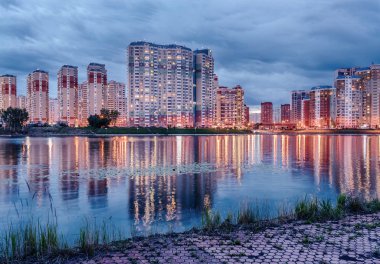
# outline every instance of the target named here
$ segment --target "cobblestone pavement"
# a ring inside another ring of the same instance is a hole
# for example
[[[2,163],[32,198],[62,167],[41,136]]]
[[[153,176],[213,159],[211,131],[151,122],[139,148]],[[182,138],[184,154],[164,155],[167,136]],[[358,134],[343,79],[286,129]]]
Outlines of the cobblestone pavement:
[[[307,224],[300,222],[295,222],[265,229],[259,232],[254,232],[247,229],[240,229],[232,231],[220,231],[213,234],[197,233],[189,233],[156,237],[144,238],[138,241],[129,241],[123,242],[114,249],[101,253],[89,259],[77,257],[66,261],[66,263],[165,263],[380,263],[380,213],[371,215],[351,216],[339,221],[323,223]]]

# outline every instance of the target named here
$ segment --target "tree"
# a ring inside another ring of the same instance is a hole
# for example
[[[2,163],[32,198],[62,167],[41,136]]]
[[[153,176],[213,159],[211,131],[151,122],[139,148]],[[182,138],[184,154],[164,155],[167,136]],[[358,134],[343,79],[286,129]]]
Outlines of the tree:
[[[112,120],[108,118],[103,116],[100,116],[96,114],[94,115],[90,115],[88,118],[88,122],[91,127],[96,128],[108,127],[111,121]]]
[[[116,124],[117,120],[120,115],[120,112],[116,110],[111,110],[110,116],[112,124],[114,125],[112,126],[116,126]]]
[[[102,108],[100,112],[102,118],[106,118],[110,120],[114,127],[116,124],[117,119],[120,115],[120,112],[116,110],[110,110],[103,108]]]
[[[2,120],[5,124],[7,128],[14,132],[21,130],[21,129],[25,124],[29,117],[29,115],[26,109],[8,107],[6,110],[2,110],[0,111],[0,115]]]

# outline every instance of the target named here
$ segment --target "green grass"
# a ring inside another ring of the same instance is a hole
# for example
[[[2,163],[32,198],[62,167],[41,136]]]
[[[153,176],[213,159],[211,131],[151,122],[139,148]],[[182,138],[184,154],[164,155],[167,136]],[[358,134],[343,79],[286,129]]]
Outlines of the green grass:
[[[335,203],[329,200],[320,200],[316,198],[305,198],[295,203],[293,207],[288,206],[282,206],[275,215],[267,203],[259,203],[243,204],[235,214],[229,212],[224,219],[218,211],[206,210],[202,215],[202,223],[201,230],[214,232],[221,229],[226,231],[231,230],[235,227],[239,227],[244,226],[258,230],[265,226],[282,223],[283,221],[296,220],[300,220],[308,222],[320,222],[332,220],[338,220],[350,214],[362,214],[380,212],[380,201],[376,199],[368,201],[360,197],[339,195]],[[88,255],[92,255],[100,248],[106,247],[114,241],[119,241],[127,237],[111,223],[113,222],[107,220],[99,223],[86,219],[75,240],[74,248],[69,248],[68,244],[63,236],[58,233],[58,222],[55,217],[52,223],[43,224],[39,221],[35,221],[31,220],[20,226],[10,225],[5,233],[0,235],[0,263],[5,263],[31,256],[36,257],[42,257],[47,255],[58,254],[69,251],[82,252]],[[306,244],[310,243],[310,239],[306,236],[302,243]],[[370,229],[377,227],[373,225],[369,225],[365,228]],[[131,236],[135,235],[133,229],[131,229]],[[315,240],[322,240],[325,238],[321,237]],[[233,243],[239,243],[239,240]]]
[[[0,260],[3,259],[7,261],[14,259],[22,258],[26,256],[39,256],[56,253],[58,250],[67,248],[67,244],[62,237],[58,237],[57,226],[54,224],[49,224],[43,225],[38,221],[37,222],[31,221],[23,226],[10,226],[4,235],[0,245],[1,252],[0,255]]]

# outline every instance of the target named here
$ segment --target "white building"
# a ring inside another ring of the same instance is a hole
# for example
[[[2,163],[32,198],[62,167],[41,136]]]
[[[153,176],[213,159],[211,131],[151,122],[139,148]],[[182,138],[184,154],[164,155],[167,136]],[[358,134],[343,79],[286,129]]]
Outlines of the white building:
[[[130,126],[136,126],[189,127],[193,126],[194,119],[193,108],[193,54],[190,48],[177,45],[161,45],[145,42],[132,42],[128,48],[128,93],[127,97],[128,105],[128,122]]]

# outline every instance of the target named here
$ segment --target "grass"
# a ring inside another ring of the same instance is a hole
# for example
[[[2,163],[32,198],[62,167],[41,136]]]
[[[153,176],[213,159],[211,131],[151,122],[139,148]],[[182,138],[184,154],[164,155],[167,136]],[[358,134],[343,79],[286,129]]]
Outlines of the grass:
[[[380,201],[376,199],[368,201],[360,197],[340,195],[334,203],[329,200],[320,200],[316,198],[305,198],[297,202],[293,207],[287,206],[280,207],[276,215],[270,214],[273,210],[265,203],[243,204],[235,214],[229,212],[224,219],[218,211],[206,210],[202,215],[201,230],[209,232],[218,232],[219,229],[230,231],[234,228],[244,226],[258,230],[263,227],[291,220],[300,220],[308,222],[320,222],[332,220],[338,220],[347,215],[373,213],[380,211]],[[125,238],[122,232],[118,231],[111,221],[104,221],[99,223],[86,219],[84,225],[79,231],[74,248],[70,248],[66,242],[64,237],[58,233],[58,222],[56,218],[52,223],[43,224],[38,221],[31,220],[21,226],[10,225],[5,233],[0,236],[0,263],[9,262],[27,257],[41,257],[49,255],[60,254],[64,252],[81,252],[91,256],[100,248],[106,247],[114,241],[119,241]],[[310,239],[306,236],[301,243],[310,244]],[[318,240],[324,240],[323,236],[315,239]],[[241,242],[237,240],[233,242],[237,245]],[[130,234],[134,237],[133,228]],[[374,228],[372,225],[366,228]]]
[[[281,206],[276,215],[270,215],[271,209],[267,204],[243,204],[237,212],[236,216],[229,212],[225,220],[221,219],[220,213],[209,210],[204,212],[202,224],[202,228],[207,231],[211,231],[220,228],[225,229],[227,226],[230,230],[232,226],[250,226],[255,228],[259,228],[268,225],[277,224],[291,220],[301,220],[309,223],[330,221],[342,219],[345,216],[352,214],[364,214],[380,212],[380,201],[376,199],[368,201],[361,197],[353,196],[349,196],[342,194],[337,197],[335,204],[330,200],[321,200],[317,198],[305,198],[296,202],[293,209],[288,206]]]
[[[68,248],[67,244],[62,237],[58,237],[57,226],[54,224],[50,224],[42,225],[39,221],[35,222],[31,220],[30,222],[20,227],[10,226],[4,236],[0,247],[1,251],[0,258],[8,261],[14,259],[22,258],[28,256],[39,256],[56,253],[59,250]]]

